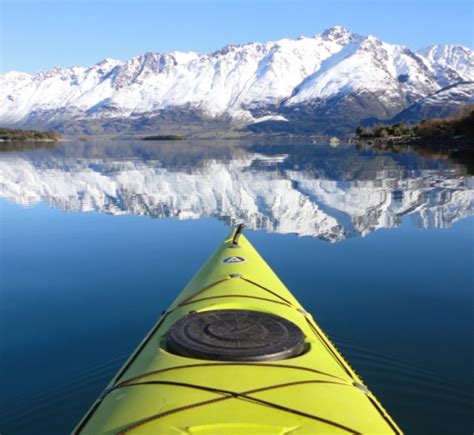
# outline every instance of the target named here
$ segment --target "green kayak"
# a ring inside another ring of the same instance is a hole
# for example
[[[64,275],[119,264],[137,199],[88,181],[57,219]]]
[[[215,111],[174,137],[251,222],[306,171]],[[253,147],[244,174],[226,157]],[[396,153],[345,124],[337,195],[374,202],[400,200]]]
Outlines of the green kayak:
[[[325,434],[331,433],[376,434],[402,434],[400,429],[317,325],[310,314],[302,307],[243,235],[241,225],[233,231],[190,282],[149,333],[74,430],[74,434]]]

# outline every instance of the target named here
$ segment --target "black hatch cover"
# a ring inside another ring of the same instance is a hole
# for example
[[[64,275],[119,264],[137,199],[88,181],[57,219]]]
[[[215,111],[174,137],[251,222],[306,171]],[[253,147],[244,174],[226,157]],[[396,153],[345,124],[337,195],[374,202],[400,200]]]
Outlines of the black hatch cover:
[[[293,323],[281,317],[271,314],[247,310],[228,309],[230,310],[215,310],[196,313],[191,313],[175,322],[167,332],[166,341],[167,349],[171,352],[182,356],[214,360],[239,361],[255,361],[278,360],[293,357],[302,353],[305,347],[304,335],[300,329]]]

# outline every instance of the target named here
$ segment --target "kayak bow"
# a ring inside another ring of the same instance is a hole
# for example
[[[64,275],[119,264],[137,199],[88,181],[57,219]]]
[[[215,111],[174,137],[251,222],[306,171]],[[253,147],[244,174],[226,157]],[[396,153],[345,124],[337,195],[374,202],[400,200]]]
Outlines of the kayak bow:
[[[265,434],[369,433],[402,434],[399,428],[313,320],[241,233],[240,225],[222,244],[163,315],[75,429],[74,434]]]

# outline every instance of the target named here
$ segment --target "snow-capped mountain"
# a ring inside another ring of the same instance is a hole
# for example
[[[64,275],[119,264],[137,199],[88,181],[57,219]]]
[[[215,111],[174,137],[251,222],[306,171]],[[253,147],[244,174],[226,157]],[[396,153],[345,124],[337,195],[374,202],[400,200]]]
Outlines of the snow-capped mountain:
[[[156,160],[80,157],[73,155],[53,153],[10,154],[0,157],[0,196],[20,204],[29,205],[43,201],[60,209],[86,212],[94,210],[112,214],[128,214],[185,219],[215,217],[233,222],[243,222],[250,228],[315,237],[334,242],[350,237],[364,235],[380,228],[397,227],[406,215],[422,228],[445,227],[474,213],[474,178],[444,161],[432,163],[432,168],[410,160],[406,162],[406,166],[382,156],[380,160],[364,160],[352,167],[354,161],[342,153],[327,167],[318,163],[310,169],[296,169],[300,165],[290,163],[296,157],[286,154],[269,155],[252,152],[242,153],[226,159],[204,159],[201,163],[178,167]],[[343,170],[339,173],[337,161]]]
[[[326,118],[325,124],[336,124],[344,117],[354,123],[368,117],[389,118],[424,97],[456,82],[474,79],[474,55],[471,49],[459,46],[433,46],[417,53],[405,47],[386,43],[374,37],[357,35],[337,25],[313,37],[301,37],[295,40],[285,39],[273,42],[230,45],[211,54],[201,54],[190,52],[146,53],[125,61],[107,59],[89,67],[58,68],[32,75],[13,71],[0,76],[0,125],[7,126],[51,127],[66,130],[79,126],[89,131],[163,128],[208,120],[224,122],[240,126],[258,121],[260,127],[273,120],[297,119]],[[318,123],[309,129],[318,130]]]

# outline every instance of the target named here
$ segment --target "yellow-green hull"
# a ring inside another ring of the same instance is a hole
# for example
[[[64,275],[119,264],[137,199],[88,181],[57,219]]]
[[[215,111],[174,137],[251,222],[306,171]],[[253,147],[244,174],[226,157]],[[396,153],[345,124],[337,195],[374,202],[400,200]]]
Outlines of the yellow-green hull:
[[[398,434],[402,432],[312,319],[246,239],[241,235],[237,247],[232,247],[232,233],[196,275],[165,313],[79,424],[73,433],[90,434],[299,434],[354,433]],[[272,361],[225,361],[186,357],[171,353],[167,348],[166,333],[175,322],[192,312],[229,309],[246,310],[274,314],[290,321],[303,332],[306,345],[303,355]],[[238,256],[246,261],[225,263],[224,259]]]

